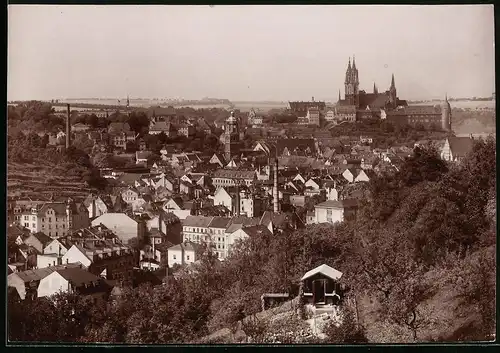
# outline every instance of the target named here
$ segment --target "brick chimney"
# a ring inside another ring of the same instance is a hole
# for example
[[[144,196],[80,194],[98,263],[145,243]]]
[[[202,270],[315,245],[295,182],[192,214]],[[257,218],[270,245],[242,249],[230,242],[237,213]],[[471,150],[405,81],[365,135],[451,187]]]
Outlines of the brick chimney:
[[[70,123],[71,115],[70,104],[67,104],[67,111],[66,130],[66,149],[68,149],[71,145],[71,121]]]
[[[161,211],[159,212],[158,221],[158,229],[161,233],[162,231],[163,216],[163,212]]]

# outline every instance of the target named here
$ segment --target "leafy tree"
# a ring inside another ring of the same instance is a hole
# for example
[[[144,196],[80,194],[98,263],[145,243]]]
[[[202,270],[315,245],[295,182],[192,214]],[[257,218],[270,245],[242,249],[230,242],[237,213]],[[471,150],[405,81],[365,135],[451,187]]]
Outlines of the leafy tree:
[[[341,316],[341,323],[339,324],[331,320],[324,330],[326,337],[325,341],[329,343],[341,343],[345,344],[368,343],[368,339],[366,338],[366,334],[364,328],[356,323],[355,315],[353,310],[347,306],[343,308]]]
[[[425,180],[433,181],[437,181],[441,176],[447,172],[447,167],[444,161],[439,158],[436,150],[431,148],[427,149],[416,147],[412,156],[406,160],[399,174],[399,178],[404,185],[411,186]]]

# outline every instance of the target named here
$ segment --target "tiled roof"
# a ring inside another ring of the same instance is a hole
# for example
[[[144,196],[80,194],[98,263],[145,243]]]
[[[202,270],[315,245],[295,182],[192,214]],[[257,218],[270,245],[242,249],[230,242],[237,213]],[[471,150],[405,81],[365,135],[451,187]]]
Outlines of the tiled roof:
[[[41,232],[37,232],[37,233],[32,234],[32,236],[39,240],[43,246],[44,246],[53,240],[51,238],[45,234]]]
[[[86,270],[82,269],[78,267],[72,267],[74,268],[68,267],[70,268],[65,268],[56,270],[61,276],[67,280],[76,287],[80,287],[86,284],[92,284],[92,283],[96,284],[99,282],[99,278],[95,275]]]
[[[387,112],[387,115],[395,115],[399,116],[400,115],[432,115],[441,114],[441,106],[437,105],[415,105],[411,106],[408,106],[390,111]]]
[[[197,251],[201,250],[201,248],[199,244],[193,243],[188,241],[186,242],[172,246],[173,247],[168,248],[169,251],[174,250],[183,250],[181,249],[188,250],[192,250]]]
[[[355,114],[356,112],[356,106],[354,105],[350,105],[340,104],[335,107],[335,113],[338,114]]]
[[[150,151],[136,151],[136,160],[143,159],[147,159],[153,153]]]
[[[212,228],[222,228],[226,229],[230,222],[231,222],[231,218],[221,217],[213,217],[213,218],[209,225]]]
[[[471,150],[472,152],[473,144],[473,140],[469,137],[449,137],[448,140],[453,157],[465,157]]]
[[[124,122],[111,122],[108,127],[108,133],[115,132],[130,131],[130,127],[128,123]]]
[[[44,278],[53,272],[60,269],[69,268],[78,268],[82,265],[79,263],[70,263],[63,265],[59,265],[43,268],[33,270],[29,270],[15,273],[10,276],[17,276],[25,282],[38,281]]]
[[[251,179],[255,178],[256,174],[255,171],[251,171],[231,170],[219,169],[214,172],[213,178],[219,178],[240,179]]]
[[[256,226],[252,226],[243,228],[243,230],[248,236],[252,237],[266,235],[273,235],[265,225],[254,225]]]
[[[352,208],[357,207],[358,203],[357,200],[353,199],[347,199],[345,200],[339,200],[337,201],[329,200],[316,205],[315,206],[315,207],[324,208],[338,208],[336,209]]]
[[[174,125],[169,122],[163,121],[158,121],[151,125],[149,129],[151,131],[164,131],[168,132],[175,131],[176,129]]]
[[[182,225],[184,226],[197,227],[207,227],[209,226],[211,222],[213,217],[193,216],[189,215],[191,216],[187,216],[183,221],[182,219]]]
[[[171,107],[150,107],[147,113],[148,117],[152,117],[154,116],[158,117],[163,116],[172,116],[176,115],[176,113],[175,108]]]

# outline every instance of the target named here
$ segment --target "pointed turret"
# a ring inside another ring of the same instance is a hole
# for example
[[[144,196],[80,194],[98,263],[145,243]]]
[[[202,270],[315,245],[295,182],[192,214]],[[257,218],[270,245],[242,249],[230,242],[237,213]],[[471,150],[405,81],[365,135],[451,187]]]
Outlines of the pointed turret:
[[[391,84],[391,88],[395,88],[395,83],[394,74],[392,74]]]
[[[378,91],[375,83],[374,81],[373,88],[373,92],[374,94],[378,94]]]
[[[349,56],[348,70],[351,70],[351,59]]]
[[[340,103],[341,99],[341,93],[339,88],[338,100]]]
[[[355,58],[354,54],[353,57],[353,69],[356,69]]]

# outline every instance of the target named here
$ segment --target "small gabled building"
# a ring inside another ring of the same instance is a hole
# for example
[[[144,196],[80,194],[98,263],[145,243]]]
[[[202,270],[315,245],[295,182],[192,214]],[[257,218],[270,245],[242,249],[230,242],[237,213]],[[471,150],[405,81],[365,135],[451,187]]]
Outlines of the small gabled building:
[[[50,243],[52,240],[52,238],[41,232],[35,232],[37,233],[33,233],[23,240],[26,245],[34,247],[39,253],[42,253],[46,245]]]
[[[198,244],[188,241],[183,242],[183,243],[175,245],[167,249],[168,255],[168,266],[171,267],[175,265],[189,265],[199,260],[199,259],[203,252],[203,247]]]
[[[473,150],[474,140],[470,137],[453,137],[455,136],[446,138],[444,145],[441,149],[440,155],[443,160],[451,162],[460,162]]]
[[[78,267],[66,267],[54,271],[47,276],[40,280],[37,295],[39,297],[49,297],[58,293],[75,293],[81,295],[93,295],[100,294],[104,296],[111,291],[112,287],[108,285],[105,281],[85,269]]]
[[[342,290],[339,281],[343,274],[339,271],[325,264],[324,264],[307,272],[301,279],[303,291],[302,295],[306,303],[314,305],[337,305],[342,298]]]
[[[315,208],[315,223],[329,223],[333,224],[337,222],[342,222],[345,220],[349,220],[355,217],[358,207],[358,201],[354,199],[347,199],[343,200],[336,200],[338,201],[329,200],[321,203],[314,206]]]

